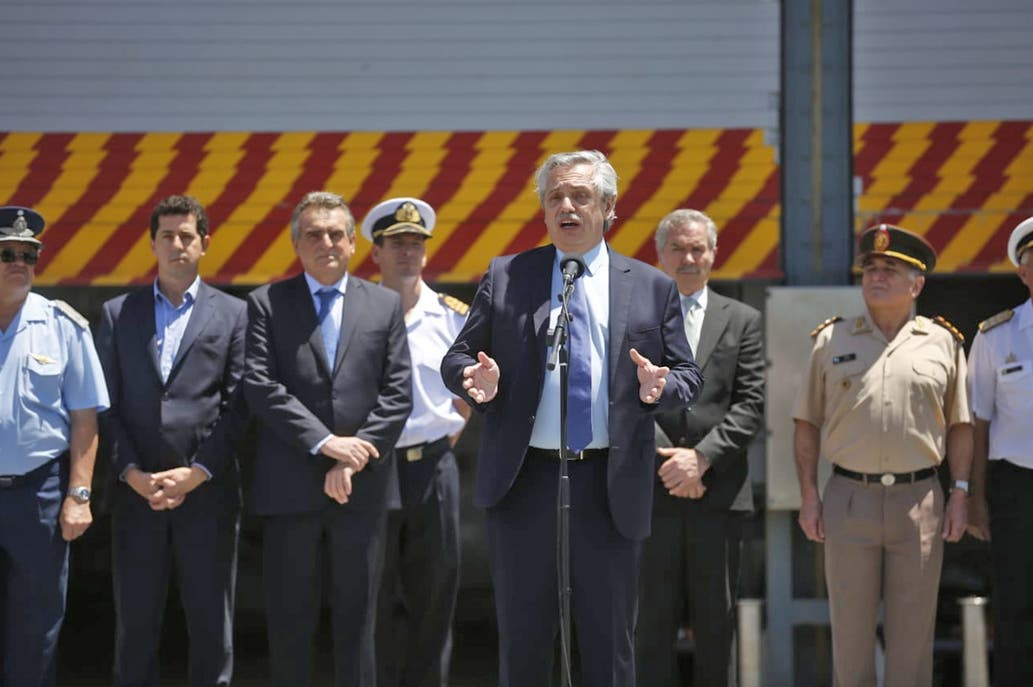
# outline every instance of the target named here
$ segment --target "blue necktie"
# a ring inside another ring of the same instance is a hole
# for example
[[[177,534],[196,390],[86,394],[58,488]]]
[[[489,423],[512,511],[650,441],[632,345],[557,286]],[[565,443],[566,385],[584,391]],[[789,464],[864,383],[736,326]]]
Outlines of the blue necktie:
[[[567,421],[566,420],[567,445],[571,451],[578,452],[588,446],[592,439],[592,420],[591,397],[592,386],[591,369],[591,347],[589,329],[587,303],[584,292],[584,281],[575,282],[575,288],[569,303],[569,311],[573,319],[569,322]]]
[[[336,354],[336,348],[339,332],[333,331],[332,320],[329,316],[335,300],[339,293],[337,289],[321,288],[316,293],[320,302],[320,307],[316,317],[321,329],[321,333],[329,364],[332,370]]]

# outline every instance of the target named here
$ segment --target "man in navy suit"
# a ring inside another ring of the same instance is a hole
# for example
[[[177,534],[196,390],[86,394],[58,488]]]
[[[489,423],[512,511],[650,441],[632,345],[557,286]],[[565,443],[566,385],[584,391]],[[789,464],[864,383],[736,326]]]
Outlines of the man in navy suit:
[[[375,685],[374,624],[380,576],[379,564],[393,467],[393,449],[412,407],[410,361],[400,297],[396,292],[348,274],[347,267],[355,248],[355,219],[342,197],[326,192],[307,193],[295,209],[290,222],[293,245],[304,272],[292,278],[256,289],[248,298],[249,316],[246,352],[245,395],[261,426],[249,506],[263,518],[263,557],[272,683],[284,687],[303,687],[309,683],[325,566],[333,626],[335,685]]]
[[[718,229],[709,216],[696,210],[679,209],[662,218],[655,236],[660,265],[678,284],[689,343],[707,381],[693,405],[657,415],[658,452],[652,533],[643,546],[640,589],[641,612],[636,635],[639,684],[655,687],[674,687],[681,684],[675,646],[676,635],[687,609],[695,640],[692,684],[716,687],[738,684],[735,644],[736,606],[743,518],[754,509],[746,450],[762,423],[764,398],[764,360],[759,311],[712,291],[707,285],[717,251]]]
[[[637,609],[637,568],[641,540],[649,534],[655,453],[653,419],[656,412],[689,405],[703,382],[685,338],[676,283],[656,269],[616,253],[602,239],[615,216],[616,172],[601,152],[581,151],[552,155],[536,173],[537,188],[552,245],[493,260],[478,289],[466,325],[441,364],[446,385],[486,415],[476,483],[476,504],[487,508],[487,539],[499,627],[501,687],[539,687],[550,684],[558,615],[556,564],[556,503],[560,428],[559,369],[546,371],[550,331],[558,317],[563,259],[577,255],[588,267],[576,282],[570,326],[570,384],[567,442],[575,457],[570,466],[571,605],[581,656],[582,682],[593,687],[632,687],[635,683],[633,631]]]
[[[190,196],[170,196],[157,203],[150,217],[151,248],[157,259],[158,276],[153,284],[105,302],[98,348],[111,399],[111,409],[102,416],[102,429],[109,437],[116,484],[113,500],[112,539],[114,597],[117,616],[114,685],[158,685],[160,630],[170,576],[176,575],[190,639],[190,677],[192,686],[229,685],[232,672],[232,624],[241,502],[235,444],[247,419],[238,387],[243,371],[246,308],[244,302],[206,285],[198,275],[199,262],[210,244],[207,215],[198,201]]]

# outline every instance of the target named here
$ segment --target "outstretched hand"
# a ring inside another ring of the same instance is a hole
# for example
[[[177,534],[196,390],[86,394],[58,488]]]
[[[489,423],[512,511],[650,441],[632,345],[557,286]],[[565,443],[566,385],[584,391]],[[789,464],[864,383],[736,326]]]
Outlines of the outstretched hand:
[[[482,351],[477,354],[478,362],[463,369],[463,387],[472,400],[478,403],[486,403],[494,399],[497,393],[500,377],[500,370],[497,362]]]
[[[670,371],[670,367],[654,365],[648,358],[642,356],[636,349],[631,348],[629,352],[632,361],[636,364],[638,379],[640,386],[640,398],[643,403],[652,404],[658,401],[666,384],[666,377]]]

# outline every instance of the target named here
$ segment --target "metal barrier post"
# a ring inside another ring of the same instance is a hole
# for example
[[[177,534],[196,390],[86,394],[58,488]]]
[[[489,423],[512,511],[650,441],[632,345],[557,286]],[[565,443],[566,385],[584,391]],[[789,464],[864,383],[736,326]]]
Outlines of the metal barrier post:
[[[963,637],[963,686],[968,687],[989,687],[989,682],[985,609],[988,600],[984,597],[965,597],[958,600],[962,613]]]
[[[762,636],[762,611],[763,601],[759,599],[739,599],[738,604],[739,679],[741,687],[762,687],[763,661],[761,649],[763,645]]]

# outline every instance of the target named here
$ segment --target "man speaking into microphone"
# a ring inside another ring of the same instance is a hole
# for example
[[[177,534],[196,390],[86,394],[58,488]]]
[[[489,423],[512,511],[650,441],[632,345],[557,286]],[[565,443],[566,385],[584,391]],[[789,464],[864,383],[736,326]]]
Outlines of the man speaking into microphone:
[[[554,154],[538,169],[535,180],[551,245],[493,260],[477,291],[466,324],[441,364],[445,385],[485,415],[475,490],[476,505],[486,508],[487,546],[499,621],[499,687],[538,687],[551,683],[558,620],[556,496],[561,429],[559,365],[547,370],[550,345],[560,310],[565,266],[573,279],[579,267],[565,258],[578,255],[586,266],[570,294],[567,338],[569,366],[566,437],[570,456],[570,552],[571,606],[581,661],[581,683],[595,687],[634,687],[634,632],[637,597],[637,558],[641,540],[649,534],[654,470],[654,413],[691,404],[703,382],[685,337],[677,286],[657,269],[614,252],[602,239],[615,217],[617,175],[604,155],[594,150]]]

